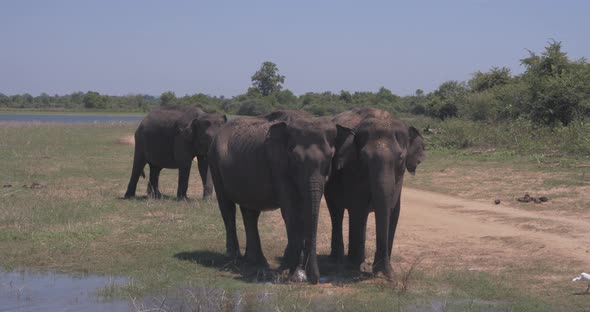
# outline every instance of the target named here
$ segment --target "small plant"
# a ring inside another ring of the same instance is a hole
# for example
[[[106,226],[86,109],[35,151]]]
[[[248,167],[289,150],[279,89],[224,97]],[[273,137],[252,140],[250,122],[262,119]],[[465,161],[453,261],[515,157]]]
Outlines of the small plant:
[[[420,255],[415,258],[410,264],[409,268],[405,271],[401,265],[400,264],[400,268],[402,272],[401,277],[398,282],[399,287],[398,292],[401,295],[405,294],[408,290],[410,286],[411,280],[412,275],[423,259],[424,258]]]

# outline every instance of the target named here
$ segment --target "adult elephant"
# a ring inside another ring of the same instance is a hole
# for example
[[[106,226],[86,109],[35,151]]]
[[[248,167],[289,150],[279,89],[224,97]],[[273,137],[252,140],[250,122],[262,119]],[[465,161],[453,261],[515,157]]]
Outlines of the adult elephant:
[[[317,119],[303,112],[285,111],[277,111],[261,117],[235,119],[223,126],[214,140],[209,151],[210,166],[219,205],[226,229],[226,254],[231,257],[240,257],[240,252],[235,223],[236,204],[239,204],[246,232],[246,260],[259,268],[266,269],[268,265],[262,251],[258,229],[258,219],[261,212],[280,208],[287,229],[288,243],[285,256],[291,275],[297,271],[297,275],[315,284],[319,281],[319,273],[316,251],[316,240],[320,201],[323,194],[325,182],[329,175],[335,151],[337,136],[351,135],[351,131],[341,127],[337,128],[331,121]],[[299,270],[300,264],[305,269],[307,276]]]
[[[341,113],[332,119],[336,124],[355,129],[354,137],[345,142],[340,148],[347,151],[348,158],[340,160],[339,169],[333,171],[324,191],[332,222],[331,256],[342,266],[344,259],[344,251],[342,233],[342,227],[344,210],[348,208],[349,218],[349,246],[348,259],[353,265],[360,266],[365,260],[366,225],[369,212],[375,212],[376,234],[376,250],[373,266],[373,273],[381,273],[390,279],[394,277],[390,262],[393,242],[400,212],[400,202],[404,173],[406,169],[414,176],[416,168],[425,158],[423,138],[415,128],[409,127],[386,111],[372,108],[361,108]]]
[[[135,197],[137,182],[146,164],[149,164],[150,172],[148,187],[148,195],[155,198],[161,198],[158,184],[160,172],[164,168],[179,169],[177,193],[177,199],[186,199],[187,195],[188,183],[193,159],[197,157],[199,171],[203,185],[203,198],[211,197],[213,185],[208,167],[207,152],[213,138],[219,129],[227,120],[226,116],[218,114],[209,114],[196,107],[172,106],[151,112],[141,122],[135,133],[135,146],[133,167],[125,198]]]

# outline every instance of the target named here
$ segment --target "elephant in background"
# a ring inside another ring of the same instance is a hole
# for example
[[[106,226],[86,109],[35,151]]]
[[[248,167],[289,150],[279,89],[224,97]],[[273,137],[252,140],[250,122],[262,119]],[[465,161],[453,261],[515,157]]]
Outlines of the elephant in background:
[[[349,245],[348,258],[351,263],[358,267],[365,261],[366,224],[369,212],[375,212],[376,234],[376,251],[372,269],[375,274],[381,273],[390,280],[394,277],[390,262],[392,247],[400,212],[400,199],[404,175],[406,169],[414,176],[417,167],[425,158],[425,147],[423,138],[415,128],[409,127],[386,111],[372,108],[361,108],[341,113],[333,118],[333,122],[344,127],[355,129],[354,137],[349,139],[340,146],[347,158],[335,159],[334,169],[326,186],[325,195],[332,223],[331,257],[341,266],[344,261],[344,251],[342,229],[344,210],[348,208],[349,218]]]
[[[258,229],[258,221],[260,212],[280,208],[287,229],[288,245],[285,252],[285,258],[291,274],[307,279],[314,284],[319,282],[319,271],[316,252],[316,241],[320,202],[324,191],[324,185],[330,173],[332,160],[335,155],[337,137],[351,135],[351,130],[336,126],[331,121],[315,118],[303,112],[291,111],[277,111],[264,116],[234,119],[223,126],[214,140],[209,151],[209,157],[213,180],[220,209],[226,229],[226,254],[231,257],[240,257],[240,250],[235,225],[236,204],[239,204],[246,232],[246,246],[245,257],[247,261],[263,269],[269,268],[262,251]],[[299,270],[304,267],[306,274]]]
[[[158,186],[160,173],[163,168],[179,170],[177,194],[177,199],[186,199],[187,195],[188,183],[193,159],[197,157],[199,171],[203,185],[203,198],[209,198],[213,190],[213,185],[208,165],[207,152],[211,142],[221,126],[227,122],[227,116],[218,114],[208,114],[199,108],[183,106],[174,106],[164,108],[151,112],[142,120],[135,133],[135,146],[133,167],[125,198],[135,197],[137,183],[146,163],[150,165],[150,173],[148,187],[148,195],[155,198],[162,198]]]

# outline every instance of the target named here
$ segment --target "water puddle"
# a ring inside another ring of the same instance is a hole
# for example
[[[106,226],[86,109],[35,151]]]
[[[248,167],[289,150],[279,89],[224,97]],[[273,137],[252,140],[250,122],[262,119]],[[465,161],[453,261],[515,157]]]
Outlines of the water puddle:
[[[100,295],[100,290],[113,285],[124,285],[128,284],[128,279],[88,275],[76,276],[54,273],[8,272],[0,271],[0,311],[86,311],[108,311],[112,312],[132,310],[133,306],[128,301],[115,298],[106,298]]]

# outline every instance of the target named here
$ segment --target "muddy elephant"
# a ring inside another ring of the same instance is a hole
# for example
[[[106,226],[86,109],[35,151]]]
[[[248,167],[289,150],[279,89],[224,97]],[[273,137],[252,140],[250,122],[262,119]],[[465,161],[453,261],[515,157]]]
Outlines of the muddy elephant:
[[[150,172],[148,187],[148,196],[159,199],[161,195],[158,185],[160,172],[163,168],[179,170],[178,178],[177,199],[186,199],[191,166],[194,158],[198,159],[198,167],[203,185],[203,197],[207,198],[211,196],[213,189],[213,184],[208,167],[207,152],[213,138],[219,129],[227,120],[226,116],[218,114],[210,114],[203,112],[199,107],[173,106],[151,112],[142,120],[135,133],[135,146],[133,167],[125,198],[135,197],[137,182],[146,164],[149,164]]]
[[[342,144],[341,149],[347,150],[348,158],[339,160],[334,169],[326,186],[325,195],[332,222],[331,255],[341,267],[344,263],[344,250],[342,234],[343,213],[348,208],[349,220],[349,245],[348,260],[358,268],[365,260],[366,225],[369,212],[375,212],[376,234],[376,251],[373,264],[373,271],[376,275],[381,273],[388,278],[394,278],[390,262],[392,246],[400,212],[400,199],[404,175],[406,168],[413,176],[417,167],[425,159],[424,140],[415,128],[409,127],[386,111],[370,108],[361,108],[341,113],[332,119],[335,123],[355,130],[353,138]]]
[[[302,112],[286,111],[277,111],[261,117],[235,119],[223,126],[214,140],[209,151],[209,157],[216,194],[226,230],[226,255],[232,257],[240,257],[240,252],[235,223],[236,204],[239,204],[246,232],[246,243],[245,260],[264,270],[269,267],[262,251],[258,229],[258,219],[261,212],[280,208],[287,231],[288,245],[285,252],[285,260],[292,276],[295,274],[315,284],[319,281],[319,273],[316,251],[316,238],[320,203],[336,149],[335,144],[338,136],[352,135],[351,131],[342,127],[337,128],[330,120],[321,120]]]

